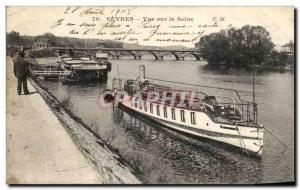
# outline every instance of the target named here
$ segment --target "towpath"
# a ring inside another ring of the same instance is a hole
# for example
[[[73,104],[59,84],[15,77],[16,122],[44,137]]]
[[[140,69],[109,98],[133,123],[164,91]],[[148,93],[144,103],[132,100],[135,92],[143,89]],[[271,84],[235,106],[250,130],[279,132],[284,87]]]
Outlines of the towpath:
[[[98,173],[84,156],[73,142],[70,136],[44,101],[39,93],[34,93],[36,92],[32,85],[28,82],[29,91],[34,94],[17,96],[16,87],[16,80],[13,74],[12,60],[7,57],[7,63],[6,120],[6,130],[7,146],[6,150],[7,154],[6,160],[7,184],[88,184],[107,183]]]

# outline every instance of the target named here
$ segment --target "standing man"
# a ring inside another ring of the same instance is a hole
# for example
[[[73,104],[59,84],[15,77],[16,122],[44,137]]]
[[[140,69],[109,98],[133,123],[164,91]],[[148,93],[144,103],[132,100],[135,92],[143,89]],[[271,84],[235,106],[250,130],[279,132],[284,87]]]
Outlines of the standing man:
[[[14,60],[14,71],[15,77],[16,77],[18,81],[17,88],[18,95],[21,95],[22,87],[23,85],[23,89],[24,95],[28,95],[29,93],[27,86],[27,78],[29,75],[29,63],[24,59],[25,55],[26,54],[22,51],[20,52],[19,52],[18,56],[19,57]]]

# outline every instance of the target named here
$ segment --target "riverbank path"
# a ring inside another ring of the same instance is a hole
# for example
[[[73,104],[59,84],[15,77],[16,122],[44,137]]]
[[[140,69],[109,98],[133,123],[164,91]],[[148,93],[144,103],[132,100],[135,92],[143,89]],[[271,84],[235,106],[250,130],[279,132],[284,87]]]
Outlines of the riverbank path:
[[[19,96],[16,89],[17,81],[13,74],[13,64],[11,59],[7,57],[6,104],[6,184],[92,184],[105,183],[101,177],[76,146],[67,132],[47,105],[38,92],[37,94],[28,80],[29,91],[33,94]]]

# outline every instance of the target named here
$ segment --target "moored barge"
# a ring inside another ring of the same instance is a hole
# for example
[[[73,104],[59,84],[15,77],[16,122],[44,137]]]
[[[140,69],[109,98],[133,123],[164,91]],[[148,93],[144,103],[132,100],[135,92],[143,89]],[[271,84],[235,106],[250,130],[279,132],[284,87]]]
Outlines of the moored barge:
[[[67,81],[73,81],[77,82],[84,81],[106,81],[107,79],[107,74],[111,69],[111,63],[109,63],[104,55],[101,55],[102,57],[91,58],[87,57],[62,57],[61,60],[61,68],[66,71],[70,71],[71,75],[65,77],[64,80]]]
[[[44,64],[32,63],[30,69],[32,77],[44,77],[44,79],[60,79],[64,82],[102,82],[107,80],[107,75],[110,70],[111,72],[111,63],[107,59],[107,54],[96,54],[96,57],[86,57],[70,56],[67,54],[63,54],[65,55],[59,56],[59,60],[55,63],[48,63]]]

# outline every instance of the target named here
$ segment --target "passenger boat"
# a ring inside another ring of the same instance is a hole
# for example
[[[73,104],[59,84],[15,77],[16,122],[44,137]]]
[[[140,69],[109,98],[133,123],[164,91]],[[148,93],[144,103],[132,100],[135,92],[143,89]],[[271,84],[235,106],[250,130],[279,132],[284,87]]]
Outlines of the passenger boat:
[[[191,86],[200,90],[196,92],[189,90],[181,90],[173,89],[167,85],[155,84],[154,81],[162,81],[158,79],[145,78],[145,68],[142,64],[140,67],[140,75],[136,80],[115,78],[113,82],[111,94],[107,93],[103,98],[113,100],[117,105],[139,113],[169,128],[199,137],[202,137],[235,146],[243,149],[248,154],[261,156],[263,148],[264,127],[257,123],[257,103],[242,100],[236,90],[209,86],[180,83],[177,84]],[[163,81],[169,83],[177,83],[170,81]]]

